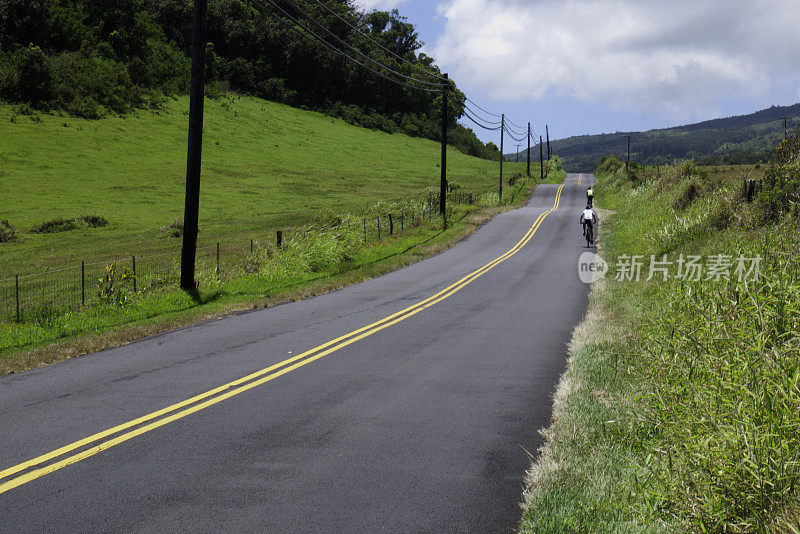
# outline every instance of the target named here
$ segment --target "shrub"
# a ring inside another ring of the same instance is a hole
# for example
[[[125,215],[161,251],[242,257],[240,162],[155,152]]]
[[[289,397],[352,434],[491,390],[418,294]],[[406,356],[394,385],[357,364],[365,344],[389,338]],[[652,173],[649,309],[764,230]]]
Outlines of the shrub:
[[[118,271],[116,264],[111,264],[106,266],[106,274],[102,277],[98,279],[98,296],[101,301],[118,305],[124,304],[128,299],[132,291],[133,273],[127,268]]]
[[[5,243],[14,242],[18,241],[17,233],[16,229],[12,226],[8,220],[0,220],[0,243]]]
[[[489,192],[482,195],[478,198],[476,203],[480,206],[497,206],[500,202],[499,194],[495,192]]]
[[[562,163],[560,159],[557,155],[553,155],[548,163],[549,167],[549,172],[558,173],[562,172],[563,168],[562,167]]]
[[[684,210],[692,204],[696,198],[700,196],[701,187],[699,182],[696,180],[691,180],[684,186],[673,203],[673,208],[676,210]]]
[[[108,226],[109,222],[103,217],[95,215],[87,215],[82,217],[69,219],[60,218],[51,220],[43,223],[32,228],[30,232],[44,234],[55,233],[73,230],[83,228],[96,228]]]
[[[723,230],[729,227],[734,218],[734,209],[730,202],[723,194],[714,204],[708,219],[709,226],[716,230]]]
[[[159,232],[162,237],[173,237],[178,238],[182,236],[183,232],[183,219],[176,219],[174,222],[168,225],[160,227]]]
[[[793,211],[800,203],[800,132],[796,132],[789,138],[781,142],[776,149],[772,159],[769,163],[764,174],[762,191],[758,195],[756,204],[765,221],[775,222]]]

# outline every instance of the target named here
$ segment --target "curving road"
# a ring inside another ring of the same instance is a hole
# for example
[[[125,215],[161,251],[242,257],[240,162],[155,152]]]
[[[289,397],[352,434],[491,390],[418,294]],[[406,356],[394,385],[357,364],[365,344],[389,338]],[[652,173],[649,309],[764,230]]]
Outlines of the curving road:
[[[525,471],[541,440],[537,430],[549,424],[552,392],[564,367],[568,337],[585,312],[588,289],[576,276],[582,236],[577,222],[591,175],[569,175],[563,187],[540,184],[528,206],[496,217],[459,245],[430,259],[373,280],[320,297],[198,325],[0,380],[0,532],[132,531],[153,532],[511,532],[517,524]]]

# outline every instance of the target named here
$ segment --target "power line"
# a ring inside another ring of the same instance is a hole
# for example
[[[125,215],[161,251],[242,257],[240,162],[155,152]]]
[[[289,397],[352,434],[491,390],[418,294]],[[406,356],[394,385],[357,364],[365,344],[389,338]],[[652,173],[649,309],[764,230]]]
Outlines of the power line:
[[[527,136],[527,128],[518,125],[509,119],[506,115],[505,119],[507,131],[515,133],[518,135],[522,135]],[[491,116],[499,118],[503,117],[503,114],[498,114],[491,112],[486,109],[482,107],[473,100],[466,96],[466,101],[469,102],[478,109],[487,114]],[[476,116],[478,114],[473,111]]]
[[[509,123],[518,129],[523,130],[525,130],[525,127],[517,125],[517,124],[512,121],[507,117],[506,118],[506,122]]]
[[[362,62],[331,44],[312,30],[301,23],[272,0],[268,0],[271,4],[293,22],[301,30],[312,36],[332,51],[367,69],[377,75],[391,82],[408,88],[420,90],[432,93],[441,94],[443,90],[415,86],[403,81],[392,77]],[[258,0],[252,0],[257,6],[264,10],[268,9]],[[371,58],[367,58],[389,71],[393,72],[392,70],[376,61]],[[400,75],[406,78],[410,78],[404,75]],[[362,55],[365,54],[358,52]]]
[[[492,121],[484,118],[480,116],[480,113],[475,112],[475,111],[465,104],[464,109],[469,111],[470,113],[484,122],[488,124],[495,125],[500,125],[503,123],[500,121]]]
[[[315,0],[315,2],[324,8],[365,38],[393,56],[426,74],[441,80],[445,80],[445,78],[438,74],[430,71],[416,64],[411,62],[382,45],[381,43],[373,39],[359,29],[320,0]]]
[[[475,107],[481,111],[493,117],[500,118],[505,117],[505,131],[509,133],[513,137],[514,134],[525,137],[528,135],[527,127],[520,126],[512,121],[506,116],[502,114],[496,114],[482,107],[473,100],[468,97],[465,97],[465,108],[468,101],[470,103]],[[474,115],[480,115],[473,110],[471,110]],[[500,122],[496,122],[492,124],[500,124]],[[486,122],[490,122],[487,119]]]
[[[478,113],[465,104],[465,113],[468,111],[472,115],[471,120],[476,118],[479,120],[486,124],[494,126],[502,126],[505,132],[513,139],[520,142],[527,138],[528,133],[527,130],[523,132],[517,131],[507,125],[508,119],[505,120],[505,124],[501,121],[494,122],[484,118]]]
[[[514,123],[509,120],[507,116],[505,119],[505,125],[507,129],[511,132],[515,133],[518,135],[527,135],[527,127],[520,127],[516,128],[509,125],[509,124],[513,125]]]
[[[511,134],[508,130],[509,129],[505,129],[505,132],[514,140],[520,142],[524,141],[526,138],[525,136],[518,138]]]
[[[476,125],[481,128],[488,131],[498,131],[502,129],[499,127],[492,127],[486,126],[480,123],[473,118],[470,114],[466,112],[464,116]]]
[[[464,116],[481,128],[490,131],[497,131],[501,130],[501,126],[493,127],[488,127],[478,122],[476,119],[471,116],[469,112],[465,110],[465,114]]]
[[[466,100],[473,104],[476,107],[480,110],[492,116],[499,118],[503,117],[502,116],[501,114],[497,114],[490,112],[479,105],[468,97],[466,97]]]
[[[521,131],[511,127],[508,124],[508,119],[506,119],[506,131],[510,133],[514,133],[518,135],[528,135],[528,129],[521,130]]]
[[[502,126],[502,122],[493,122],[485,120],[484,118],[480,116],[475,114],[470,108],[464,107],[464,114],[469,113],[471,118],[482,124],[499,130]]]
[[[312,22],[337,40],[345,46],[351,49],[358,54],[388,71],[407,80],[431,86],[442,87],[448,84],[437,82],[433,82],[422,80],[403,74],[392,69],[371,57],[341,38],[328,28],[295,4],[292,0],[283,0],[303,15]],[[283,9],[278,6],[273,0],[268,1],[286,13]]]
[[[421,80],[398,72],[369,56],[342,39],[290,0],[283,0],[289,5],[338,41],[378,67],[394,75],[409,81],[436,87],[436,89],[417,86],[380,71],[347,53],[321,36],[283,8],[273,0],[266,0],[277,10],[294,23],[298,28],[318,41],[332,51],[367,69],[373,73],[391,82],[408,88],[420,90],[432,93],[441,94],[446,84]],[[483,112],[494,117],[504,117],[487,110],[469,98],[465,96],[464,114],[468,119],[480,128],[490,131],[503,131],[516,141],[521,142],[525,139],[527,132],[518,131],[510,125],[516,126],[521,129],[517,124],[506,118],[506,124],[501,121],[492,121],[483,117],[477,112],[466,105],[467,101]],[[415,67],[420,68],[395,54],[364,34],[318,0],[314,0],[372,42],[401,60]],[[252,0],[254,4],[263,10],[267,10],[266,6],[258,0]]]

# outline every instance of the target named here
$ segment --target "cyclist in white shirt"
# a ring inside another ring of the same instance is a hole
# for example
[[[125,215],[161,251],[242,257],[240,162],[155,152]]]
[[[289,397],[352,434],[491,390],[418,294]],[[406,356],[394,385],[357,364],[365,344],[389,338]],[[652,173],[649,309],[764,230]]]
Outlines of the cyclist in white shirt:
[[[592,208],[591,204],[587,204],[586,209],[584,209],[580,217],[580,222],[583,226],[583,235],[586,236],[586,231],[587,227],[593,227],[599,222],[599,218],[595,212]]]

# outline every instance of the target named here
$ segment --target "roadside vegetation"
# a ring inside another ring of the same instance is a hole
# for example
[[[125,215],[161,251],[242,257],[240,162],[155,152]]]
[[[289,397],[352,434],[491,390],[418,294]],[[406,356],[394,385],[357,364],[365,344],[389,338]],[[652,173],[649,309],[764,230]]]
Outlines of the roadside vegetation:
[[[441,95],[395,84],[347,61],[298,29],[286,14],[301,20],[332,40],[305,16],[336,33],[335,43],[357,56],[356,49],[400,75],[435,84],[442,75],[432,59],[419,51],[422,46],[414,26],[395,11],[363,11],[352,2],[338,0],[298,1],[296,6],[283,2],[284,15],[273,6],[239,0],[211,0],[208,4],[208,28],[206,52],[207,95],[215,99],[236,93],[319,111],[365,128],[436,140],[441,139]],[[186,95],[189,89],[193,0],[6,0],[0,3],[0,99],[16,104],[17,114],[37,118],[43,111],[90,119],[123,115],[142,109],[164,109],[172,96]],[[498,147],[480,142],[473,132],[455,122],[464,113],[464,95],[454,87],[449,100],[449,143],[470,156],[499,159]]]
[[[587,320],[574,332],[569,365],[557,392],[552,426],[545,431],[546,444],[530,474],[521,532],[800,532],[800,253],[797,191],[800,186],[800,135],[780,144],[766,166],[700,167],[689,161],[656,168],[633,165],[629,174],[617,157],[602,158],[597,170],[596,206],[604,210],[599,253],[610,266],[608,277],[594,285]],[[692,256],[701,256],[702,274],[685,276]],[[637,255],[642,262],[640,281],[625,267]],[[757,180],[752,202],[747,201],[746,179]],[[671,260],[666,281],[662,271],[650,269],[665,266]],[[751,258],[760,258],[756,275],[752,270]]]
[[[123,118],[109,116],[95,121],[44,114],[36,120],[16,114],[15,106],[0,105],[0,199],[11,199],[0,207],[0,239],[14,241],[0,252],[0,278],[79,265],[82,260],[93,262],[179,250],[184,202],[188,97],[179,97],[164,104],[162,111],[142,110]],[[206,102],[199,245],[256,240],[274,240],[275,231],[311,223],[320,213],[353,214],[383,201],[394,202],[417,196],[439,182],[440,145],[436,142],[356,127],[324,115],[250,97],[220,99]],[[496,190],[499,161],[481,160],[451,149],[448,154],[449,184],[479,196]],[[506,163],[509,177],[524,171],[523,164]],[[538,162],[532,174],[539,176]]]
[[[13,372],[234,311],[273,305],[335,289],[397,268],[442,250],[473,230],[489,216],[527,200],[537,180],[523,180],[524,164],[507,163],[503,203],[496,194],[499,163],[449,151],[450,211],[446,230],[433,204],[438,195],[440,145],[434,142],[355,127],[323,115],[249,97],[231,98],[207,102],[198,261],[200,293],[195,299],[177,290],[185,169],[186,97],[171,99],[162,111],[142,110],[133,115],[90,120],[42,115],[38,120],[17,116],[12,106],[0,106],[0,175],[0,197],[15,199],[0,211],[0,273],[4,320],[15,320],[15,274],[20,274],[21,320],[0,325],[0,373]],[[547,179],[559,183],[565,175],[555,160]],[[214,244],[223,242],[222,269],[214,265]],[[284,232],[282,247],[276,246],[276,230]],[[537,163],[531,168],[534,179],[540,175]],[[227,245],[239,247],[226,256]]]
[[[47,304],[26,315],[21,323],[0,324],[0,374],[14,372],[123,343],[144,336],[233,312],[270,306],[338,289],[413,263],[444,250],[473,231],[492,215],[519,205],[530,197],[536,181],[517,178],[505,202],[498,204],[496,192],[474,197],[473,204],[451,201],[446,229],[442,217],[429,215],[425,201],[412,199],[396,203],[382,202],[354,216],[322,215],[309,225],[294,229],[280,248],[274,245],[258,246],[239,263],[220,274],[211,263],[198,264],[199,294],[192,296],[177,289],[178,262],[174,261],[156,276],[141,280],[137,289],[131,271],[114,263],[108,264],[103,275],[91,287],[101,297],[88,306],[72,306],[66,309]],[[388,212],[403,213],[405,218],[397,220],[394,234],[365,244],[361,216]],[[565,178],[562,174],[552,176],[553,181]]]

